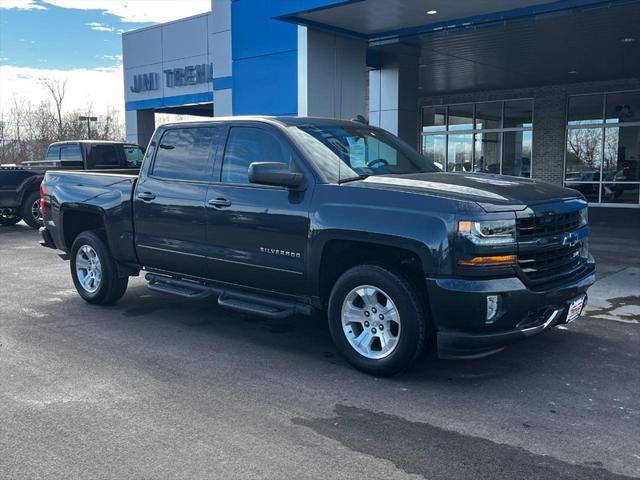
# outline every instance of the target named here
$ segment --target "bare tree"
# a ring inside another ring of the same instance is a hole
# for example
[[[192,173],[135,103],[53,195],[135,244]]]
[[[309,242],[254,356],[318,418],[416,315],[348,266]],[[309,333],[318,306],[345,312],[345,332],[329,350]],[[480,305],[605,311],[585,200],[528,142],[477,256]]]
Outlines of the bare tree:
[[[66,92],[67,80],[61,81],[57,79],[45,78],[40,80],[49,91],[54,101],[57,113],[58,121],[58,135],[61,139],[63,135],[63,129],[62,106]]]

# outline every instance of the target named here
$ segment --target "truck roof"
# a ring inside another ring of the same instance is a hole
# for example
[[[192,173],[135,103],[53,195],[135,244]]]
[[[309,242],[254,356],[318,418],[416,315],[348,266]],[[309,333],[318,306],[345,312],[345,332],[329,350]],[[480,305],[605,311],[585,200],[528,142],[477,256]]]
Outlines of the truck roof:
[[[325,125],[329,124],[336,125],[345,124],[362,126],[364,123],[351,120],[342,120],[330,118],[320,117],[274,116],[251,115],[246,116],[214,117],[196,121],[190,120],[172,122],[160,125],[159,127],[184,126],[186,125],[201,126],[213,123],[225,123],[235,121],[241,121],[258,122],[276,124],[287,126],[306,125],[312,124],[319,125]]]
[[[131,142],[114,141],[106,140],[88,140],[70,140],[55,142],[51,143],[50,146],[54,146],[70,144],[92,144],[96,145],[101,144],[113,144],[132,145],[136,145],[135,143]]]

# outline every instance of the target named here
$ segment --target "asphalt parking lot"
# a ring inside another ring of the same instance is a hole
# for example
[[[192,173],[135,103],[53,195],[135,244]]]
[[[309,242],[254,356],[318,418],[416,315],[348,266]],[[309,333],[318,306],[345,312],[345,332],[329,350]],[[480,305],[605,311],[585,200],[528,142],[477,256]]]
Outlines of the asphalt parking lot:
[[[38,244],[38,233],[22,224],[0,230],[0,478],[64,478],[163,479],[170,478],[275,479],[332,478],[523,479],[619,479],[640,477],[640,247],[636,229],[621,232],[622,241],[613,242],[611,232],[596,229],[591,245],[603,272],[587,315],[564,329],[556,329],[516,345],[495,356],[475,361],[445,361],[429,357],[407,374],[391,379],[378,379],[358,373],[337,356],[324,322],[302,317],[277,322],[221,311],[212,300],[195,302],[149,292],[141,278],[133,279],[124,298],[111,308],[87,305],[74,291],[66,262]]]

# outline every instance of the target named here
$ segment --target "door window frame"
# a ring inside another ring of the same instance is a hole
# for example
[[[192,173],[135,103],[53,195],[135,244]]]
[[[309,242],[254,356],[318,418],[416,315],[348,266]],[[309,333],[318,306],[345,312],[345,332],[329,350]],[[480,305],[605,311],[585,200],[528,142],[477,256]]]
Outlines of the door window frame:
[[[256,184],[251,182],[243,183],[222,182],[222,170],[225,154],[227,149],[231,131],[234,128],[251,128],[265,131],[273,136],[279,142],[280,146],[291,152],[291,157],[290,168],[294,167],[294,171],[304,174],[303,175],[306,182],[308,175],[300,160],[299,152],[295,145],[288,139],[286,135],[277,128],[267,123],[259,122],[232,122],[225,124],[224,137],[223,147],[218,149],[214,166],[213,183],[219,186],[226,186],[244,188],[256,188],[268,190],[281,190],[288,191],[286,187],[280,186]],[[218,145],[222,145],[221,141]]]
[[[179,125],[168,127],[163,130],[157,141],[153,141],[153,156],[149,167],[147,170],[146,177],[159,181],[168,182],[166,181],[194,184],[210,184],[214,183],[216,154],[219,149],[219,145],[218,136],[223,135],[220,126],[215,124],[209,125],[195,125],[193,126]],[[189,129],[194,129],[197,128],[208,128],[213,129],[213,134],[209,146],[208,164],[209,168],[208,174],[209,178],[200,180],[192,179],[171,178],[154,175],[155,164],[162,140],[167,133],[174,130]]]

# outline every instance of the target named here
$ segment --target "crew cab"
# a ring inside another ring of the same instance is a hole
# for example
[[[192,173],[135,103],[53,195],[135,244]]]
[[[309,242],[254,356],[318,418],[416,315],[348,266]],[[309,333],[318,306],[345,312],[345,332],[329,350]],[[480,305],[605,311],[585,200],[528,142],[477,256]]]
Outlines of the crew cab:
[[[78,140],[72,141],[57,142],[49,145],[46,160],[24,162],[19,166],[0,166],[0,225],[13,225],[24,219],[25,223],[34,228],[40,228],[43,224],[39,206],[40,202],[39,187],[45,173],[49,169],[85,170],[118,169],[139,169],[144,153],[142,148],[137,145],[118,142]]]
[[[276,319],[322,311],[339,352],[354,366],[373,375],[391,375],[406,369],[420,356],[434,347],[443,358],[475,358],[498,352],[508,344],[578,318],[585,304],[587,288],[595,281],[595,263],[588,250],[587,205],[580,192],[527,179],[486,174],[446,173],[389,132],[357,122],[310,118],[241,117],[162,125],[154,133],[139,174],[48,171],[42,184],[43,245],[64,251],[77,292],[89,303],[105,304],[117,301],[126,291],[128,278],[144,270],[150,290],[196,299],[214,296],[221,307]]]

